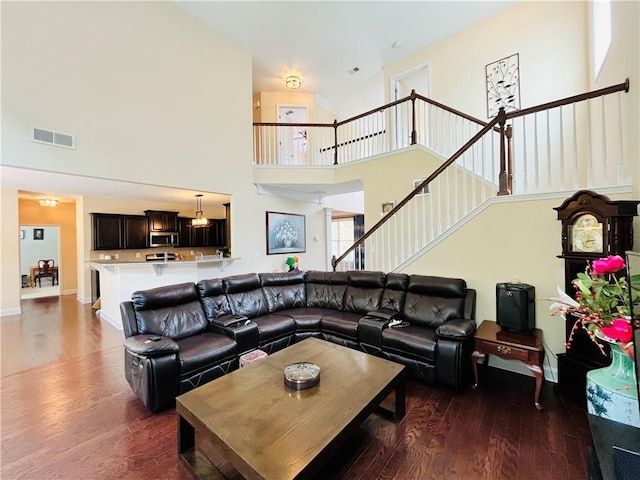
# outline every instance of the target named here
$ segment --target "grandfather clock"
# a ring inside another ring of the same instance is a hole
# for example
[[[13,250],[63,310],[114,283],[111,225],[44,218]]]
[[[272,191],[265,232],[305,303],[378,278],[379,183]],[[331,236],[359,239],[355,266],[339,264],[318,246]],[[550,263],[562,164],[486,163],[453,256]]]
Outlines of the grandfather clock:
[[[557,217],[562,223],[562,254],[558,257],[563,259],[565,264],[565,291],[569,296],[575,297],[575,289],[571,282],[579,272],[584,272],[588,261],[611,255],[619,255],[624,257],[625,252],[633,248],[633,217],[637,215],[637,207],[640,201],[630,200],[611,201],[608,197],[586,190],[580,190],[567,199],[558,207],[553,207],[557,212]],[[581,401],[585,400],[586,373],[590,370],[611,364],[609,356],[604,356],[583,330],[578,330],[573,338],[571,346],[567,348],[566,353],[558,355],[558,389],[568,397]],[[567,341],[576,320],[568,316],[565,327],[565,341]]]

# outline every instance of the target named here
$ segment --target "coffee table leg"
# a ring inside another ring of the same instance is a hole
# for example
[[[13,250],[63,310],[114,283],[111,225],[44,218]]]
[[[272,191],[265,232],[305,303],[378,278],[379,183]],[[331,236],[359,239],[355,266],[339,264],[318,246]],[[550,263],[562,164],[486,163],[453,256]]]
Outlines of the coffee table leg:
[[[195,447],[195,430],[193,426],[185,420],[182,416],[178,415],[178,450],[179,456],[186,452]]]
[[[404,418],[406,411],[406,392],[405,381],[404,376],[398,380],[396,385],[395,396],[395,414],[396,420],[400,420]]]

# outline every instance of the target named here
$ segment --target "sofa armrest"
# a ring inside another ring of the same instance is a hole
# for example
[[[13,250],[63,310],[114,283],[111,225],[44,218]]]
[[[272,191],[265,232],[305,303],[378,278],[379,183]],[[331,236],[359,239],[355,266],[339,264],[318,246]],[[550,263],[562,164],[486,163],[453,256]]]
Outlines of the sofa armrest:
[[[367,313],[367,316],[373,317],[388,321],[401,317],[401,313],[391,309],[387,309],[381,308]]]
[[[246,317],[242,315],[225,315],[211,321],[210,326],[211,331],[222,334],[228,337],[232,338],[236,341],[239,354],[258,348],[259,340],[259,332],[257,324]]]
[[[217,326],[225,328],[234,328],[247,323],[249,320],[249,318],[243,315],[236,315],[231,314],[225,315],[212,320],[211,323]]]
[[[179,345],[172,339],[167,337],[145,334],[137,335],[126,338],[124,342],[125,349],[136,354],[149,357],[152,356],[160,356],[164,355],[175,354],[179,352]]]
[[[451,339],[454,340],[458,339],[460,340],[468,338],[472,336],[476,329],[476,325],[475,320],[467,319],[456,319],[448,321],[441,325],[436,330],[436,334],[437,338]]]

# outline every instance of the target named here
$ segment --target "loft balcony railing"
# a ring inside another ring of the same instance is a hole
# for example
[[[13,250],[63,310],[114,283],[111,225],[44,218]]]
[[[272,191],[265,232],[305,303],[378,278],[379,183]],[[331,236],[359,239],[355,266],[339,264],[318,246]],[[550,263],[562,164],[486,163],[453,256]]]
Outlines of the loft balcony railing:
[[[630,89],[628,79],[620,84],[529,108],[506,113],[502,109],[497,117],[487,123],[412,92],[410,96],[344,121],[331,124],[254,123],[255,144],[255,163],[263,165],[339,165],[418,144],[443,157],[443,163],[402,200],[355,243],[332,262],[334,269],[340,269],[340,263],[347,258],[358,258],[360,268],[388,271],[399,269],[494,195],[524,194],[614,186],[629,182],[629,161],[625,161],[623,139],[630,135],[623,122],[625,105],[621,96]]]
[[[304,166],[322,166],[341,165],[415,145],[420,144],[446,157],[450,156],[469,138],[487,123],[411,91],[411,95],[383,106],[344,120],[331,123],[254,123],[254,165]]]

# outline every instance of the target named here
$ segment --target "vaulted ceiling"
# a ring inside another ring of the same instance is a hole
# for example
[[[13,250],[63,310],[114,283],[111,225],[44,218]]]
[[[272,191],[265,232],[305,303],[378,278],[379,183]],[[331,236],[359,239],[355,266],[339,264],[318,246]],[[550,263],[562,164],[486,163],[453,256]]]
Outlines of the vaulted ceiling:
[[[253,57],[253,91],[285,91],[284,76],[291,71],[298,71],[302,77],[301,92],[313,92],[330,105],[338,105],[358,92],[373,78],[380,75],[384,66],[514,5],[519,0],[491,1],[297,1],[174,1],[177,6],[200,20],[217,32],[245,48]],[[20,169],[1,167],[3,186],[23,190],[23,197],[40,197],[44,194],[53,195],[62,200],[85,194],[142,198],[162,198],[191,203],[195,192],[154,186],[137,185],[133,190],[128,183],[95,179],[79,179],[73,176],[34,171],[27,175]],[[312,192],[319,186],[310,186]]]

